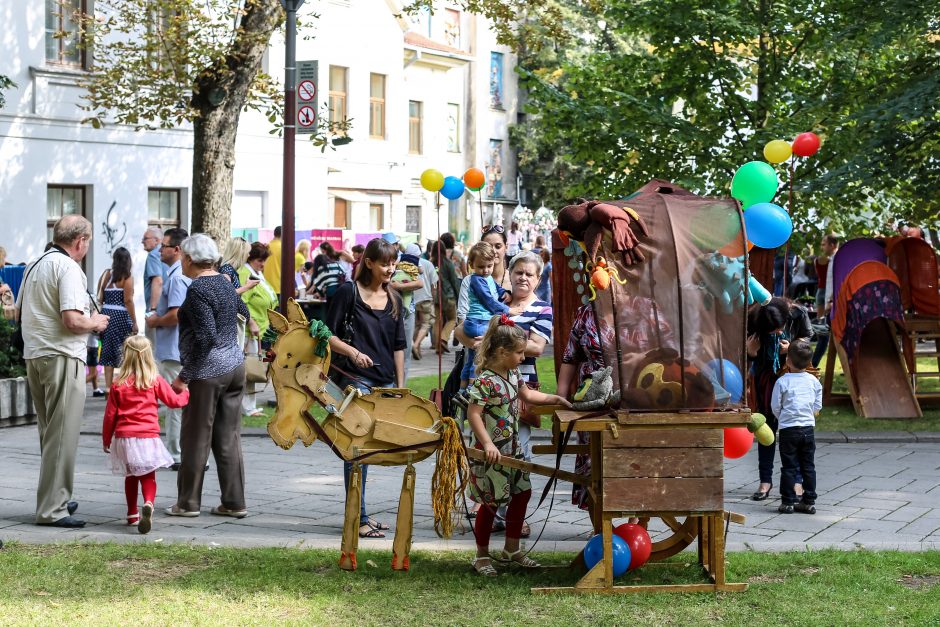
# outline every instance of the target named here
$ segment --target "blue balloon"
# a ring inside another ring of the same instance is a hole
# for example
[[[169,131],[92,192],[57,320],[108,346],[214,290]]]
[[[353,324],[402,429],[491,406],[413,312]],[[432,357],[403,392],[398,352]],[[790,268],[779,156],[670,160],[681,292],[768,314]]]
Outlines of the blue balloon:
[[[621,537],[613,534],[612,539],[613,576],[617,577],[627,572],[632,558],[629,546]],[[600,533],[590,539],[583,552],[583,557],[585,564],[589,570],[602,560],[603,556],[603,537]]]
[[[732,403],[740,402],[743,395],[744,387],[744,383],[741,373],[735,364],[726,359],[712,359],[706,363],[706,366],[713,374],[715,381],[725,389],[730,395],[730,399]]]
[[[464,193],[465,189],[465,184],[457,177],[449,176],[445,178],[443,187],[440,190],[441,195],[451,200],[459,199]]]
[[[744,216],[747,239],[760,248],[774,249],[784,244],[789,238],[793,229],[792,221],[789,214],[782,208],[772,203],[759,203],[750,206],[744,212]]]

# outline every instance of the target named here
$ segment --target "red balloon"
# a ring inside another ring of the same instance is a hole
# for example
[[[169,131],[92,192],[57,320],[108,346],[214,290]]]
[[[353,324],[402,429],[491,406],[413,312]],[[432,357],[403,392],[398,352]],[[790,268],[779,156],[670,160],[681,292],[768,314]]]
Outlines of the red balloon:
[[[792,150],[795,155],[802,157],[806,157],[814,155],[820,149],[820,139],[814,132],[807,132],[797,135],[792,144]]]
[[[754,438],[754,434],[744,427],[737,428],[724,428],[724,456],[730,459],[736,459],[744,456],[751,448]]]
[[[645,564],[651,554],[651,547],[652,543],[649,535],[646,529],[640,525],[629,523],[624,523],[614,529],[613,533],[623,539],[627,544],[630,549],[631,555],[631,561],[628,568],[629,572]]]

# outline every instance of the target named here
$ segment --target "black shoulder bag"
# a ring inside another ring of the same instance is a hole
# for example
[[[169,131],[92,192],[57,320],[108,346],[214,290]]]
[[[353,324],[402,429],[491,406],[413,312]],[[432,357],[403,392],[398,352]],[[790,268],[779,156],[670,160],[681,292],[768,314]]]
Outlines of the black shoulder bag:
[[[25,344],[22,331],[22,312],[20,311],[19,318],[13,332],[11,339],[11,343],[14,349],[22,355],[25,349]],[[34,263],[28,268],[21,283],[22,296],[20,302],[25,304],[26,298],[26,291],[28,277],[35,268],[43,259],[51,254],[63,252],[57,248],[53,248],[45,253]]]

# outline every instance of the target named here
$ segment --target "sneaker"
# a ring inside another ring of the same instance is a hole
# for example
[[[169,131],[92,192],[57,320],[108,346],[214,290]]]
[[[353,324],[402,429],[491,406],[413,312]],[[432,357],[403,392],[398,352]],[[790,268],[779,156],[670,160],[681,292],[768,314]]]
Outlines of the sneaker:
[[[94,397],[103,397],[106,395],[104,390],[103,390],[99,388],[93,390],[92,395]]]
[[[145,534],[149,533],[152,527],[152,518],[154,507],[151,502],[145,502],[142,508],[139,520],[138,531],[141,534]]]
[[[794,505],[790,504],[781,504],[778,508],[778,512],[782,514],[790,514],[794,513]]]
[[[806,503],[801,502],[794,505],[793,508],[796,512],[807,514],[815,514],[816,510],[814,504]]]

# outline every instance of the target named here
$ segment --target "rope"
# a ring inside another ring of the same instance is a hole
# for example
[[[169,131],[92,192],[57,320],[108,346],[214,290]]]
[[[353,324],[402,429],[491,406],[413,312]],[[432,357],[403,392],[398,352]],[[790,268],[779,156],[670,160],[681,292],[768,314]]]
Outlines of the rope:
[[[455,506],[457,494],[463,495],[466,486],[469,469],[467,459],[464,452],[464,445],[460,428],[452,417],[442,417],[444,428],[441,433],[442,441],[436,455],[436,462],[432,480],[432,506],[435,530],[439,537],[451,538],[455,521],[460,517],[460,513]]]
[[[315,341],[314,355],[318,357],[325,358],[327,353],[328,343],[333,334],[325,323],[319,320],[310,321],[309,330],[310,335]]]

